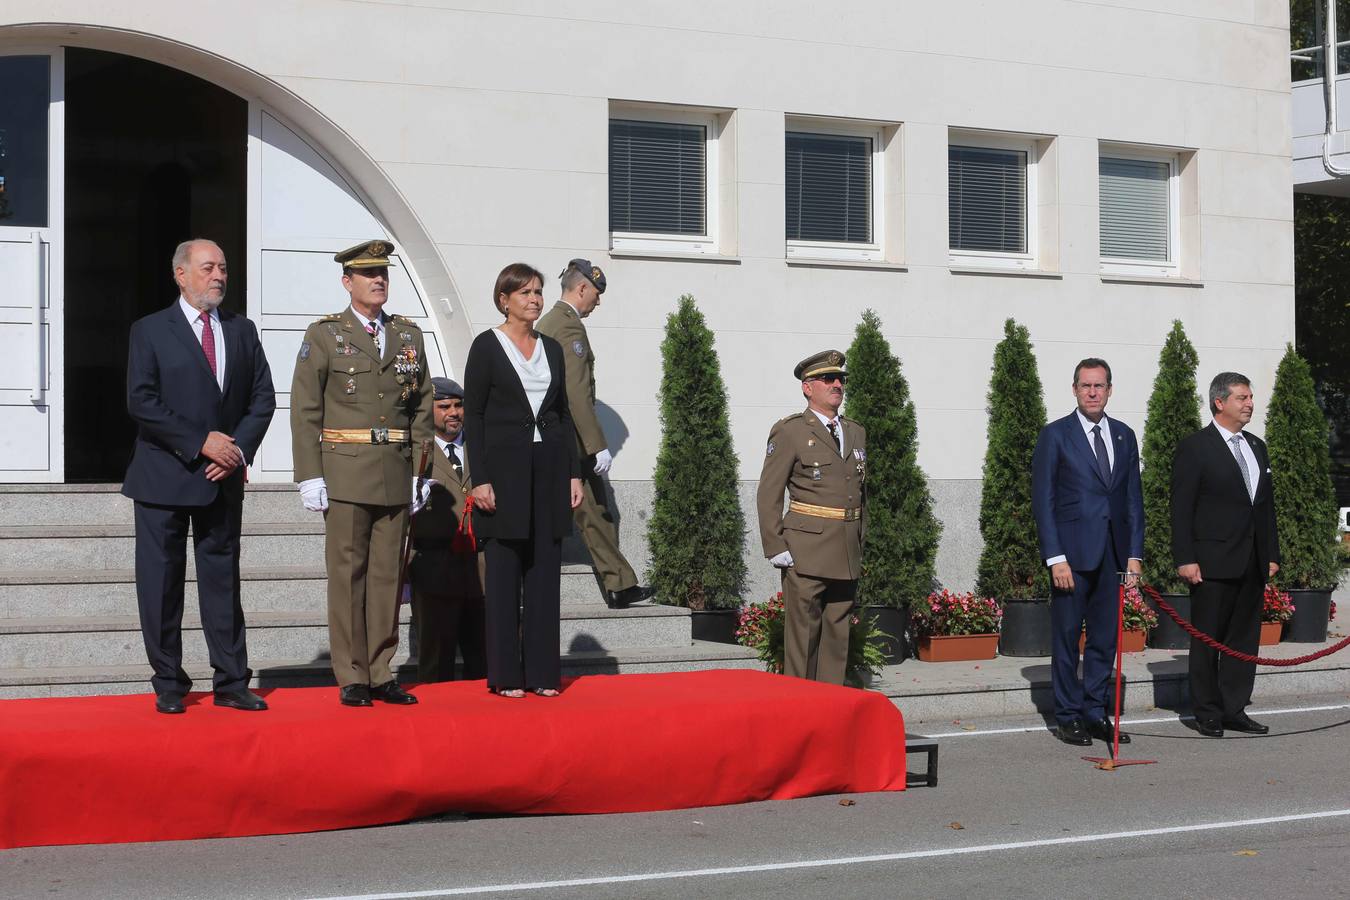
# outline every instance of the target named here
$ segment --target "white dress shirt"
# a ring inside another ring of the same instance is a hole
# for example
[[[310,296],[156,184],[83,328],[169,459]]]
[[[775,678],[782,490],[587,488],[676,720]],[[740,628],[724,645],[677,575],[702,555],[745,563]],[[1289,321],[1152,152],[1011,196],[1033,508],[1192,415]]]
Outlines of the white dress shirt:
[[[374,319],[370,319],[364,316],[360,313],[352,306],[351,311],[365,329],[370,323],[375,325],[375,334],[373,338],[377,351],[382,359],[384,353],[383,339],[385,331],[381,313]]]
[[[214,338],[215,360],[215,374],[218,385],[223,392],[225,383],[226,361],[225,340],[218,309],[213,309],[210,313],[211,324]],[[180,295],[179,303],[181,309],[194,333],[198,344],[201,345],[204,327],[201,318],[201,312],[192,306]]]
[[[434,437],[436,444],[440,450],[453,465],[454,459],[450,453],[449,448],[454,447],[462,467],[464,459],[463,432],[462,429],[453,441],[446,441],[439,434],[435,434]]]
[[[501,344],[505,353],[515,369],[527,396],[533,415],[537,418],[546,394],[552,380],[552,372],[545,354],[542,339],[536,339],[535,349],[531,357],[527,360],[511,339],[499,328],[493,328],[493,332]],[[542,436],[536,423],[534,430],[533,442],[542,442]]]
[[[1240,447],[1247,466],[1249,500],[1254,501],[1255,494],[1261,471],[1259,464],[1249,443],[1244,436],[1240,443]],[[1232,438],[1242,433],[1229,431],[1214,421],[1214,426],[1224,440],[1228,452],[1232,455]]]
[[[830,424],[834,423],[836,427],[838,449],[841,458],[844,453],[844,437],[842,423],[837,415],[832,418],[826,416],[811,407],[811,411],[828,430]]]

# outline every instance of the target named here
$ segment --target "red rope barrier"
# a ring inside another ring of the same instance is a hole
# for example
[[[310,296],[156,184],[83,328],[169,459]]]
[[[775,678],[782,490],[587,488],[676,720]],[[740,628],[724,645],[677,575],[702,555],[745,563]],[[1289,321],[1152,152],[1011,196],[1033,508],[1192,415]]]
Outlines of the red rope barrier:
[[[471,495],[466,497],[465,504],[459,527],[452,539],[452,551],[461,554],[471,554],[477,552],[477,544],[472,522],[472,512],[474,508],[474,499]]]
[[[1350,646],[1350,636],[1336,644],[1307,655],[1286,659],[1265,658],[1237,651],[1223,644],[1211,636],[1202,632],[1190,622],[1180,617],[1173,607],[1164,600],[1156,589],[1149,585],[1140,582],[1140,588],[1152,598],[1157,606],[1193,638],[1200,641],[1208,646],[1240,661],[1276,667],[1290,667],[1317,660]]]

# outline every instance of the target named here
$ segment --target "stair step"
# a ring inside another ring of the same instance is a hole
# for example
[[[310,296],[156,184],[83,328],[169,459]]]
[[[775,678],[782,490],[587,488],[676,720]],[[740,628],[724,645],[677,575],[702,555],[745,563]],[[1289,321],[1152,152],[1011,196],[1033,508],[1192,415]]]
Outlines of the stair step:
[[[564,675],[622,674],[724,668],[760,668],[753,651],[739,646],[697,641],[687,646],[666,648],[618,648],[613,650],[563,653],[562,662]],[[84,667],[0,668],[0,698],[45,697],[149,693],[150,668],[143,663],[117,666]],[[302,662],[258,659],[252,662],[254,676],[250,686],[257,690],[278,687],[329,686],[335,684],[327,661]],[[211,671],[209,665],[193,664],[185,667],[197,690],[209,690]],[[404,653],[395,657],[398,678],[409,685],[417,680],[415,663],[410,663]]]
[[[35,485],[0,485],[0,526],[49,526],[115,524],[130,522],[133,517],[133,501],[120,494],[121,484]],[[295,485],[287,483],[246,485],[243,516],[244,522],[297,523],[321,521],[322,517],[303,508]]]
[[[143,662],[145,654],[138,617],[131,615],[0,619],[0,668],[15,669],[30,667],[113,667]],[[603,608],[564,608],[560,621],[560,649],[566,652],[603,652],[615,647],[647,647],[686,646],[690,641],[690,624],[688,610],[657,606],[636,606],[622,611]],[[310,611],[262,611],[247,616],[248,646],[252,656],[269,659],[317,660],[326,658],[329,648],[326,610]],[[198,617],[188,612],[183,621],[183,657],[185,664],[205,662],[208,656]],[[400,647],[409,647],[407,607],[401,610]]]

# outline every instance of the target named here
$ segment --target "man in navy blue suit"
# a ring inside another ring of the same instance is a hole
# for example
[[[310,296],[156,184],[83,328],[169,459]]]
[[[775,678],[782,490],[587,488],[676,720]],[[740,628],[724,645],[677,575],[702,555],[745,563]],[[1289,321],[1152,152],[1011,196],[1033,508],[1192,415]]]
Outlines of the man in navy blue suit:
[[[191,681],[181,666],[186,542],[189,523],[193,531],[200,614],[212,668],[215,705],[250,711],[266,710],[266,702],[249,690],[244,621],[240,598],[239,557],[245,474],[274,415],[275,397],[270,372],[255,326],[248,319],[218,309],[225,296],[227,269],[224,254],[214,242],[200,239],[180,243],[173,257],[173,271],[181,296],[169,307],[134,322],[129,336],[128,411],[139,429],[121,493],[135,500],[136,580],[140,621],[159,713],[182,713]]]
[[[1103,359],[1087,358],[1075,367],[1073,390],[1078,409],[1041,430],[1033,458],[1033,508],[1042,556],[1052,573],[1052,677],[1058,738],[1072,745],[1089,746],[1094,736],[1109,743],[1115,735],[1106,714],[1106,695],[1116,652],[1119,574],[1127,570],[1132,584],[1141,572],[1144,526],[1138,447],[1134,432],[1126,425],[1105,416],[1104,410],[1112,390],[1110,367]],[[1079,637],[1086,627],[1082,680],[1078,679]],[[1120,734],[1121,743],[1129,742],[1128,735]]]

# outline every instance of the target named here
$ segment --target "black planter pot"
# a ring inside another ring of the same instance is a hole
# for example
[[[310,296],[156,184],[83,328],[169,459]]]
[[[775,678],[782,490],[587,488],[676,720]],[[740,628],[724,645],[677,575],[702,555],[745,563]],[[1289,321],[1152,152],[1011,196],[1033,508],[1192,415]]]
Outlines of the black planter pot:
[[[998,648],[999,656],[1024,657],[1047,657],[1051,655],[1051,628],[1050,599],[1015,600],[1004,601],[1004,610]]]
[[[1295,610],[1284,631],[1283,641],[1297,643],[1323,643],[1327,638],[1331,598],[1331,590],[1319,590],[1297,589],[1288,591],[1294,604]]]
[[[886,638],[881,642],[887,663],[892,664],[900,663],[912,655],[905,635],[909,620],[909,607],[896,608],[877,606],[865,606],[863,615],[873,621]]]
[[[738,626],[739,610],[733,609],[728,610],[717,609],[711,610],[691,611],[691,633],[694,640],[731,644],[737,644],[735,634]]]
[[[1149,631],[1146,642],[1148,648],[1161,649],[1189,649],[1191,637],[1165,613],[1159,609],[1151,596],[1145,595],[1145,601],[1158,615],[1158,625]],[[1191,602],[1190,594],[1162,594],[1163,599],[1183,618],[1190,620]]]

